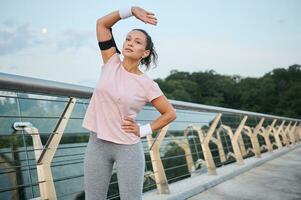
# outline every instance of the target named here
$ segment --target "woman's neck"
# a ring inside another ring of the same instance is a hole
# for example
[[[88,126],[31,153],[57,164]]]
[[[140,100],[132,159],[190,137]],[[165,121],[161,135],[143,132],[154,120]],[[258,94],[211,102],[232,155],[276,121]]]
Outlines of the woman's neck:
[[[125,69],[129,72],[137,74],[141,74],[142,72],[140,71],[138,65],[139,67],[139,60],[137,63],[137,60],[133,60],[125,58],[124,57],[122,64]]]

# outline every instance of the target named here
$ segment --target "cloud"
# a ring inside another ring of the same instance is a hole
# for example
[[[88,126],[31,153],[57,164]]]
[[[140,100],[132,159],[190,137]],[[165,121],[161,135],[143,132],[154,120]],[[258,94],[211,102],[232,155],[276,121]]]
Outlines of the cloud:
[[[96,38],[95,33],[91,32],[92,31],[81,30],[67,29],[60,33],[57,42],[57,47],[59,50],[72,49],[77,49],[81,47],[87,46],[91,47],[94,46],[93,43],[93,41],[97,39],[94,38]]]
[[[11,19],[6,19],[0,23],[0,56],[14,54],[26,49],[39,47],[44,46],[48,48],[55,47],[54,51],[60,51],[68,49],[76,50],[82,47],[86,47],[95,48],[95,43],[96,39],[95,33],[91,31],[83,30],[67,29],[61,32],[57,33],[50,33],[48,27],[43,27],[43,29],[34,27],[29,23],[18,24],[18,23]],[[46,35],[45,30],[48,30]]]
[[[279,19],[276,21],[278,24],[282,24],[286,23],[286,20],[285,19]]]
[[[7,19],[1,23],[0,26],[0,55],[2,55],[13,54],[25,49],[39,45],[47,43],[47,39],[41,34],[40,30],[32,29],[30,23],[18,24],[14,21],[10,19]]]
[[[13,65],[8,66],[0,65],[0,70],[3,71],[7,70],[10,71],[18,70],[21,68],[19,66]]]

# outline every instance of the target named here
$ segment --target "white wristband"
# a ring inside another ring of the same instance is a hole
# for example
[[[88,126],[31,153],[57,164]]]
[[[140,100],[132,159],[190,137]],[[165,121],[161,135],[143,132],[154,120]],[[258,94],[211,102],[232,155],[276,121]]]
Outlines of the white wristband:
[[[125,19],[133,15],[131,9],[133,7],[130,6],[128,7],[126,7],[119,9],[119,14],[122,19]]]
[[[152,130],[149,122],[148,124],[147,124],[140,126],[140,138],[150,134],[152,134]]]

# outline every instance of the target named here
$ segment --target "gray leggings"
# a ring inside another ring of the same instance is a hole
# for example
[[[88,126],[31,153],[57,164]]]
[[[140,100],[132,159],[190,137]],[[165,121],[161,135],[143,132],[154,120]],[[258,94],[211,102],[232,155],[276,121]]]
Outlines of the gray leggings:
[[[84,178],[85,200],[104,200],[106,199],[112,172],[114,162],[116,162],[117,175],[120,198],[123,200],[141,200],[142,198],[143,183],[144,177],[145,161],[143,147],[141,142],[131,145],[118,144],[96,138],[96,133],[90,132],[90,138],[85,152],[84,165]]]

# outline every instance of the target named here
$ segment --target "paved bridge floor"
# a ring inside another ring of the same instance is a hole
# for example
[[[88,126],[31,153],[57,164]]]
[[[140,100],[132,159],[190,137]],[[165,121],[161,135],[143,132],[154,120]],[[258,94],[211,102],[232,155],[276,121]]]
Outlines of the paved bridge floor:
[[[255,200],[301,200],[301,148],[298,148],[286,154],[274,159],[233,178],[188,199],[189,200]]]
[[[276,149],[270,153],[265,153],[261,155],[261,158],[252,157],[244,160],[245,165],[232,164],[221,167],[217,169],[217,175],[199,174],[175,183],[169,184],[170,194],[157,194],[157,191],[146,192],[143,196],[143,200],[228,200],[301,200],[301,142],[281,149]]]

